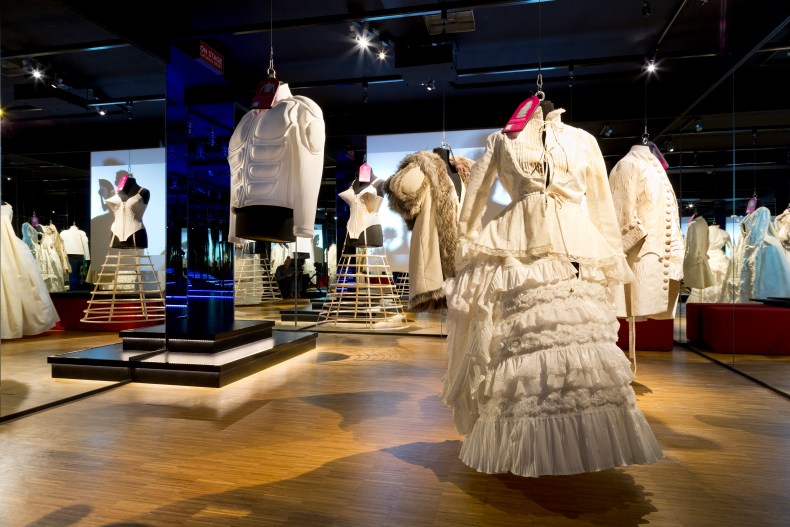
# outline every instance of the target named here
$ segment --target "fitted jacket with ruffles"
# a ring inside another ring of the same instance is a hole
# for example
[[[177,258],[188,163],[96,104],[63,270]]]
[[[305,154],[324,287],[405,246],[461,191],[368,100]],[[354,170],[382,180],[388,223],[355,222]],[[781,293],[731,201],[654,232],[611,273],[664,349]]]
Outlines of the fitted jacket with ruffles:
[[[455,275],[454,257],[457,243],[458,206],[463,198],[463,191],[459,199],[447,168],[447,164],[438,154],[428,151],[421,151],[406,156],[401,162],[396,173],[387,180],[384,190],[389,200],[390,209],[402,216],[411,234],[409,265],[409,311],[427,311],[446,307],[446,300],[443,288],[444,280]],[[456,169],[465,187],[473,161],[461,156],[455,156]]]

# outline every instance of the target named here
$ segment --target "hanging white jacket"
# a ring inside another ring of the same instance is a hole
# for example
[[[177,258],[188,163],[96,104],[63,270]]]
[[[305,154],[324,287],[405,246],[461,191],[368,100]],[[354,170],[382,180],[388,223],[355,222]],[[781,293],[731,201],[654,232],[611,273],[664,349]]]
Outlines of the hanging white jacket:
[[[273,231],[271,223],[279,218],[286,219],[280,210],[280,216],[275,216],[275,209],[292,209],[293,227],[288,236],[311,238],[313,234],[317,203],[323,173],[325,128],[322,111],[315,102],[305,96],[292,96],[287,84],[279,84],[271,109],[255,109],[248,112],[237,125],[229,142],[228,159],[231,171],[231,209],[229,241],[240,244],[247,239],[277,241],[294,241],[277,235],[270,235]],[[245,221],[242,227],[239,217],[249,210],[255,211],[257,218],[269,221]],[[247,209],[261,206],[268,209]]]

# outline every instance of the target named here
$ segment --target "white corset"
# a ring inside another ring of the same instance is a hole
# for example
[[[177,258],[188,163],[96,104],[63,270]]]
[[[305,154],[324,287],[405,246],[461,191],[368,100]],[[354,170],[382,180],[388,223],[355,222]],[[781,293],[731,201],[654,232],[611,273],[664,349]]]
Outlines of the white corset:
[[[114,220],[111,227],[112,233],[121,241],[127,240],[131,235],[144,228],[142,220],[147,204],[140,193],[142,187],[138,193],[130,197],[124,202],[117,193],[104,201],[114,214]]]
[[[353,186],[338,194],[349,206],[349,219],[347,225],[347,232],[351,238],[356,239],[369,227],[375,225],[382,225],[378,214],[383,198],[379,196],[375,188],[372,185],[365,188],[358,193],[354,192]]]

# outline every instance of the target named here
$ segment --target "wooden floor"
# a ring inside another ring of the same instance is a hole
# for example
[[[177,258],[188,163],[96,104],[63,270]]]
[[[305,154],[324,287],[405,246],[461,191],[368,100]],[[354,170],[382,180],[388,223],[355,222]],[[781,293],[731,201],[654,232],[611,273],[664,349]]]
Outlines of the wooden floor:
[[[639,405],[655,431],[667,457],[656,464],[571,476],[531,478],[476,473],[457,459],[462,439],[453,429],[449,412],[437,398],[445,365],[445,339],[433,337],[319,334],[317,349],[220,389],[138,384],[128,385],[0,425],[0,525],[5,527],[82,526],[389,526],[675,526],[786,526],[790,517],[790,406],[788,400],[690,351],[639,353],[636,388]]]

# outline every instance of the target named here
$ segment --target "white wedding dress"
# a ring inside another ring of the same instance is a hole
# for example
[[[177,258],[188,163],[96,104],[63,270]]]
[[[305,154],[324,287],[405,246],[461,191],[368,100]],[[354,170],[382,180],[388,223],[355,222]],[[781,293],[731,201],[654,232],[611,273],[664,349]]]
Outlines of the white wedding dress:
[[[36,335],[49,330],[60,320],[38,267],[36,260],[28,247],[15,233],[12,225],[13,209],[10,204],[3,204],[0,228],[0,322],[0,339],[14,339],[29,335]]]
[[[461,212],[456,276],[444,282],[448,305],[448,365],[441,397],[452,410],[457,431],[465,435],[459,458],[479,472],[515,474],[530,477],[591,472],[624,465],[650,463],[662,458],[661,449],[637,403],[631,384],[634,377],[624,352],[616,345],[618,328],[614,302],[615,289],[634,279],[624,254],[604,161],[594,136],[560,122],[561,109],[549,113],[545,120],[539,107],[519,134],[491,134],[484,155],[474,164]],[[496,177],[513,201],[487,225],[480,224]]]

